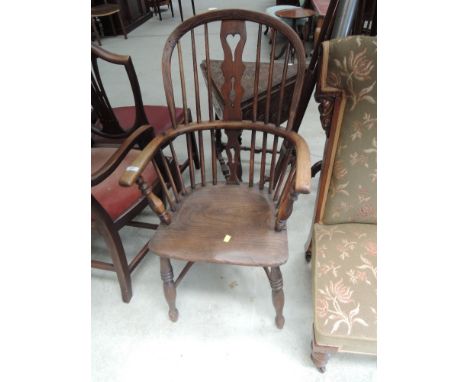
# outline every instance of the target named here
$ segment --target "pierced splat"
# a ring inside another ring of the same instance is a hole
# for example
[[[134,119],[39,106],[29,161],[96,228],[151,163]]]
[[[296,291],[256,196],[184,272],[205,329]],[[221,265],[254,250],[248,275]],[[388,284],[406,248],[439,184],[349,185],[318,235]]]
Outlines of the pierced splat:
[[[244,92],[241,82],[244,73],[245,67],[242,61],[242,57],[246,41],[246,27],[244,21],[233,21],[230,20],[222,22],[220,35],[222,47],[224,52],[224,60],[221,66],[224,78],[224,83],[221,90],[224,103],[223,120],[242,120],[241,102]],[[240,148],[239,139],[242,131],[226,131],[227,137],[226,151],[228,159],[229,172],[229,176],[227,180],[227,184],[238,184],[241,179]]]

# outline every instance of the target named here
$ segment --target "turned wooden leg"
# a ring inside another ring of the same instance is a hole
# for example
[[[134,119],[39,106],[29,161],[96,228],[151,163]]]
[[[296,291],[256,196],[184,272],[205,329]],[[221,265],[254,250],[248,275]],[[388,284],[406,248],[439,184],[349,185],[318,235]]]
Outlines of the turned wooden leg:
[[[171,321],[176,322],[178,318],[178,311],[175,305],[176,293],[176,289],[173,278],[173,270],[169,258],[160,257],[160,268],[161,278],[163,282],[164,292],[165,297],[167,302],[169,306],[169,317]]]
[[[275,323],[278,328],[281,329],[283,328],[285,320],[283,315],[284,299],[283,284],[282,275],[279,267],[272,267],[269,272],[265,269],[269,278],[270,283],[272,290],[272,299],[274,307],[276,311]]]
[[[314,364],[322,374],[326,371],[326,366],[328,361],[330,357],[330,353],[318,351],[317,348],[314,343],[314,340],[312,340],[311,345],[312,350],[311,357],[312,360]]]

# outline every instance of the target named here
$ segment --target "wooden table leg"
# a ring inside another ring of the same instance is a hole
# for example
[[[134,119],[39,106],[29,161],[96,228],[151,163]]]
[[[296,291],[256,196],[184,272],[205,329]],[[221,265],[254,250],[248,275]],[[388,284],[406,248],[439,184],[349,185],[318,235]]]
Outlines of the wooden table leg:
[[[178,0],[179,10],[181,18],[182,23],[184,20],[183,16],[183,12],[181,2],[181,0]]]

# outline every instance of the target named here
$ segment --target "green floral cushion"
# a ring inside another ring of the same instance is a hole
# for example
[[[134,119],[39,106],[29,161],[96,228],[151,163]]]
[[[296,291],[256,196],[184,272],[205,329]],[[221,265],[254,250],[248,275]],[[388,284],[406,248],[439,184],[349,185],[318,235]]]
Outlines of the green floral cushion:
[[[376,354],[377,318],[377,246],[376,237],[377,225],[371,224],[345,224],[329,225],[315,224],[313,236],[314,306],[314,332],[317,343],[321,345],[338,347],[342,351],[372,354]]]
[[[375,37],[359,36],[346,37],[348,38],[337,39],[324,43],[324,66],[328,60],[326,76],[326,84],[322,84],[322,88],[343,90],[345,95],[344,99],[345,103],[342,122],[338,132],[338,140],[334,142],[336,153],[326,199],[322,222],[326,224],[347,223],[376,223],[377,215],[377,61],[377,43]]]

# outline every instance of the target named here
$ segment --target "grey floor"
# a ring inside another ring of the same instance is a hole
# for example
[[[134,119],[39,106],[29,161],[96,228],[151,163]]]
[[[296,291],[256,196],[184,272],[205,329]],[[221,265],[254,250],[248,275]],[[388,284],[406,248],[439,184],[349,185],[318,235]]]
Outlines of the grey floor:
[[[156,256],[149,254],[132,275],[134,297],[128,305],[122,302],[116,275],[110,272],[92,270],[92,381],[99,381],[235,381],[267,380],[274,381],[372,381],[376,379],[376,358],[339,353],[330,359],[327,371],[323,376],[315,369],[309,357],[312,320],[311,279],[310,270],[304,259],[304,246],[311,226],[317,183],[315,179],[310,195],[300,195],[288,224],[289,261],[282,267],[284,282],[286,324],[282,330],[275,328],[270,286],[262,269],[204,264],[195,265],[178,288],[177,303],[180,314],[177,324],[169,321],[159,273],[159,262]],[[174,19],[169,12],[163,12],[163,22],[154,17],[127,35],[128,41],[121,36],[103,38],[103,47],[113,52],[131,55],[139,79],[144,101],[148,104],[166,104],[162,86],[161,61],[162,48],[168,35],[180,22],[177,1],[173,1],[175,9]],[[312,164],[321,158],[324,141],[316,104],[311,101],[300,130],[310,147]],[[133,103],[128,86],[122,73],[109,67],[102,67],[102,75],[114,106]],[[196,0],[197,12],[203,12],[210,7],[225,8],[234,7],[262,11],[272,4],[271,0],[238,0],[234,2],[214,0]],[[128,257],[132,257],[152,234],[142,229],[124,228],[121,235]],[[93,258],[107,258],[104,242],[98,237],[92,237]],[[141,220],[156,221],[150,211],[144,210]],[[191,15],[190,1],[183,1],[185,17]],[[183,264],[174,261],[175,274],[181,269]]]

